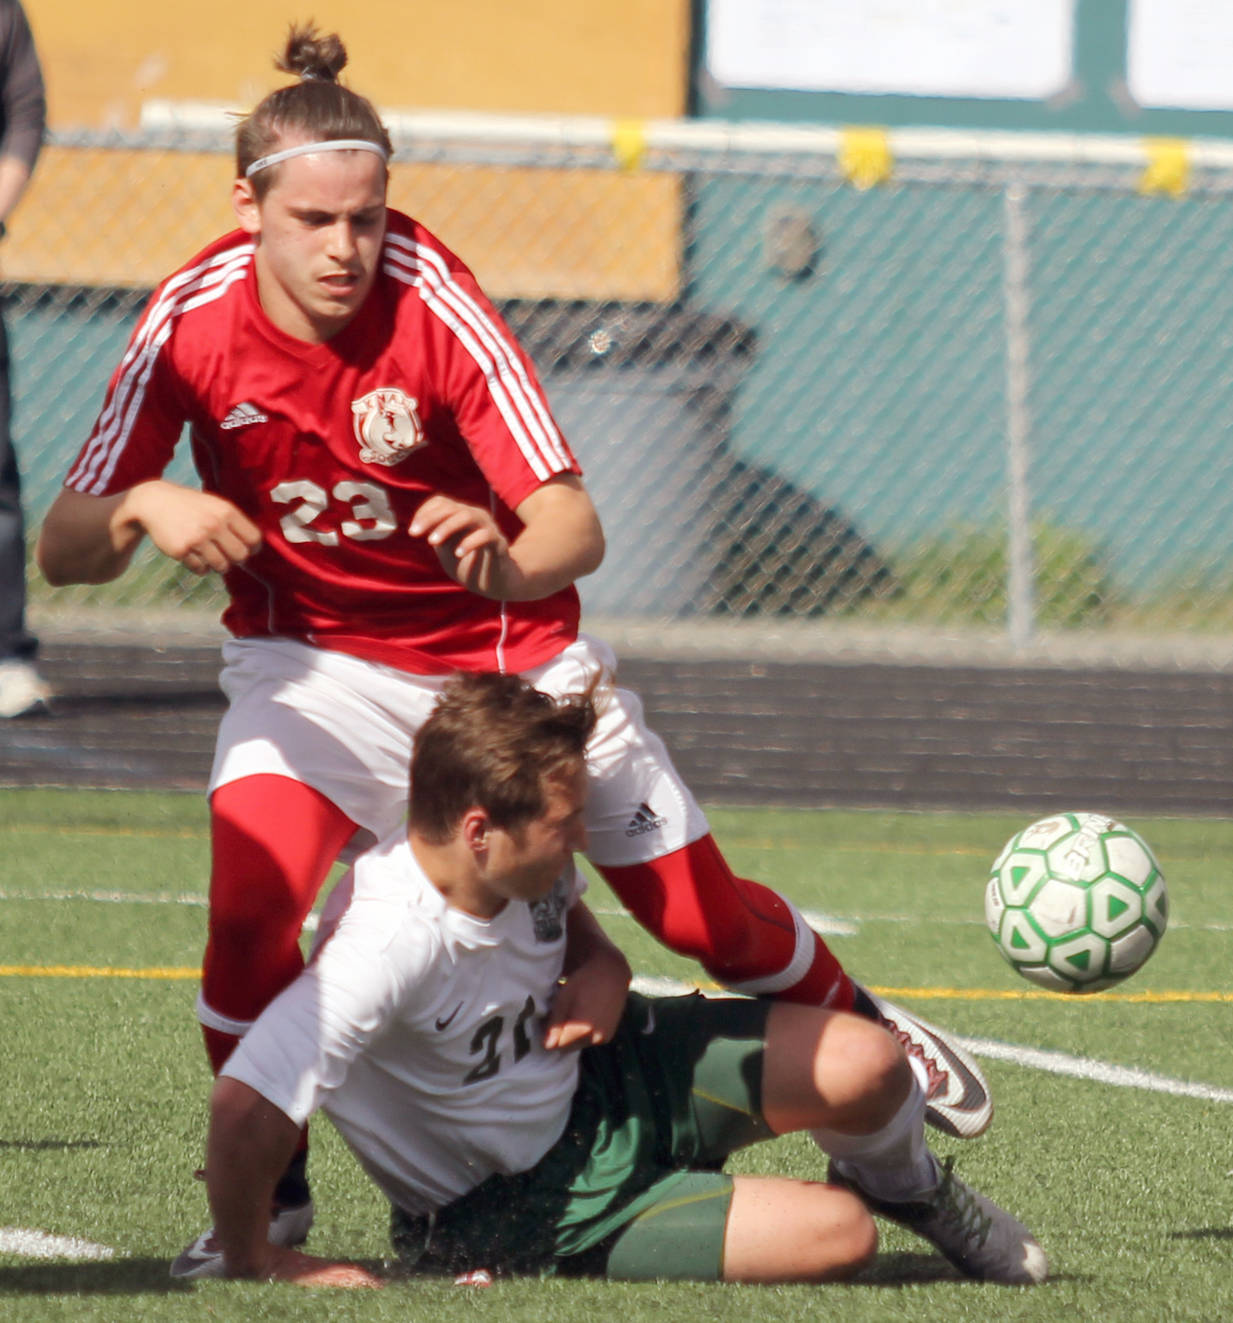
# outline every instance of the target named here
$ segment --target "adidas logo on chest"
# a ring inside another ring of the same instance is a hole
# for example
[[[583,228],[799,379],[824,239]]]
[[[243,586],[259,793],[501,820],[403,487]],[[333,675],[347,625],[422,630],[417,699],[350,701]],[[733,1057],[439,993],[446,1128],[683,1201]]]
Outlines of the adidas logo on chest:
[[[247,402],[242,402],[232,407],[220,424],[221,430],[231,430],[256,424],[268,422],[268,417],[252,404]]]

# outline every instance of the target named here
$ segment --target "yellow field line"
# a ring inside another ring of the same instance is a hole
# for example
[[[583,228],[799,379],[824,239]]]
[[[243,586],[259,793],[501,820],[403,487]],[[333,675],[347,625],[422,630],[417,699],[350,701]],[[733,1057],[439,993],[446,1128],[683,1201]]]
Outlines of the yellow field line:
[[[200,968],[160,967],[136,969],[65,965],[34,966],[22,965],[0,966],[0,977],[88,978],[104,978],[168,980],[200,979]]]
[[[1139,992],[1106,992],[1084,996],[1031,989],[1008,989],[871,986],[871,992],[895,1000],[1005,1001],[1046,1000],[1074,1003],[1084,1001],[1147,1004],[1174,1004],[1195,1003],[1220,1004],[1233,1002],[1233,992],[1194,990],[1150,990]],[[0,965],[0,977],[33,977],[77,979],[189,980],[201,977],[198,967],[154,967],[139,969],[73,965]],[[714,991],[719,985],[699,982],[698,986]]]

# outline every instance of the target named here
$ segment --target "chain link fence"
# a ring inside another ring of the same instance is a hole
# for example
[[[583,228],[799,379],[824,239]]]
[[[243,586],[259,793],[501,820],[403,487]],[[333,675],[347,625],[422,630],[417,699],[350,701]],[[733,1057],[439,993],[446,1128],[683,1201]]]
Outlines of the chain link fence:
[[[987,135],[855,132],[695,123],[636,125],[457,117],[391,123],[397,148],[390,201],[420,217],[471,264],[534,357],[559,420],[579,455],[609,536],[606,564],[581,586],[588,615],[665,637],[673,630],[732,649],[772,640],[781,653],[850,640],[905,656],[929,638],[945,653],[998,651],[1024,659],[1112,648],[1131,659],[1227,661],[1233,634],[1233,233],[1233,149]],[[60,137],[50,146],[4,258],[16,391],[15,424],[31,523],[36,524],[86,433],[149,287],[228,225],[228,138],[219,128],[167,121],[131,138]],[[170,608],[217,611],[217,589],[147,555],[115,586],[51,591],[30,571],[34,621],[104,622],[127,610],[146,617]]]

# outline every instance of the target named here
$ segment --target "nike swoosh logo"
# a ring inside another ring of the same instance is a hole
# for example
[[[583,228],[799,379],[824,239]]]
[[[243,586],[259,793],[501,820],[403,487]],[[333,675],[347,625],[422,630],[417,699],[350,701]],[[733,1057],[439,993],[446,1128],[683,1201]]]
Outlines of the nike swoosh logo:
[[[945,1081],[939,1080],[930,1090],[927,1099],[927,1107],[931,1123],[938,1128],[957,1137],[964,1137],[965,1132],[937,1107],[945,1107],[961,1113],[972,1113],[988,1100],[987,1092],[973,1075],[963,1060],[940,1038],[935,1037],[934,1041],[947,1070]]]
[[[655,1028],[655,1009],[653,1005],[647,1006],[647,1016],[646,1021],[641,1031],[642,1035],[647,1036],[653,1033]]]
[[[965,1062],[952,1051],[947,1043],[938,1037],[935,1041],[946,1063],[950,1080],[960,1085],[960,1097],[956,1100],[953,1096],[955,1091],[952,1087],[946,1090],[946,1100],[951,1106],[969,1107],[979,1101],[984,1092],[979,1083],[972,1075]]]
[[[448,1016],[443,1018],[437,1018],[435,1022],[435,1027],[439,1032],[448,1027],[462,1008],[463,1003],[461,1001]]]
[[[918,1059],[926,1066],[928,1077],[926,1092],[927,1120],[935,1127],[958,1137],[969,1137],[978,1132],[965,1127],[966,1118],[985,1112],[987,1125],[991,1101],[975,1065],[967,1063],[961,1050],[945,1041],[943,1033],[890,1004],[878,1002],[878,1008],[883,1024],[898,1038],[910,1055]]]

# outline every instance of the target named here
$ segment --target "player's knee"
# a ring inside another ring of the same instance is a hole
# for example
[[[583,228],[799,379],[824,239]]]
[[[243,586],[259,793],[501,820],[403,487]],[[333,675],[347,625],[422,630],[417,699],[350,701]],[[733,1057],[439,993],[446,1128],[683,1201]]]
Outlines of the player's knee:
[[[749,925],[730,924],[722,933],[708,932],[703,940],[699,941],[697,950],[681,953],[693,955],[720,984],[734,984],[746,979],[765,975],[768,971],[768,963],[762,949],[764,944],[752,938]],[[778,962],[781,967],[788,962],[785,958]]]
[[[224,977],[229,981],[239,978],[263,984],[285,977],[285,971],[299,964],[299,944],[304,916],[290,889],[276,876],[229,878],[227,885],[214,886],[208,922],[207,972],[226,970]]]
[[[211,919],[202,972],[202,995],[208,1006],[226,1016],[243,1021],[253,1020],[275,995],[293,981],[304,966],[299,944],[299,923],[275,922],[267,915],[262,923],[251,923],[241,917],[213,915]]]
[[[736,877],[731,888],[716,895],[706,913],[704,949],[698,957],[706,969],[721,982],[738,983],[749,978],[759,978],[785,969],[797,953],[798,935],[791,914],[775,894],[757,884]],[[776,914],[770,905],[757,903],[765,898],[780,905],[784,912]]]
[[[803,1238],[806,1248],[802,1254],[798,1280],[813,1282],[845,1280],[856,1275],[872,1260],[877,1251],[878,1233],[874,1218],[856,1195],[847,1190],[834,1187],[818,1187],[818,1197],[813,1201],[814,1215]]]
[[[298,926],[306,909],[311,906],[312,893],[299,876],[295,861],[280,859],[274,849],[255,839],[249,839],[243,852],[219,849],[216,832],[215,854],[210,885],[210,923],[212,932],[236,929],[277,930],[289,925]]]
[[[845,1197],[839,1213],[840,1224],[834,1235],[839,1263],[832,1274],[833,1277],[845,1278],[856,1275],[874,1258],[878,1245],[878,1232],[874,1218],[857,1196],[848,1191],[836,1191]]]
[[[748,939],[746,928],[739,923],[698,923],[669,921],[665,925],[662,939],[671,950],[680,955],[698,961],[711,976],[721,983],[728,983],[737,979],[751,967],[755,944]]]
[[[828,1116],[823,1125],[850,1134],[872,1134],[884,1128],[899,1114],[916,1083],[912,1068],[900,1045],[879,1027],[861,1017],[843,1014],[831,1018],[818,1040],[812,1064],[813,1085],[819,1100],[825,1100]]]
[[[217,909],[211,914],[208,925],[208,940],[213,947],[246,957],[258,957],[272,950],[298,944],[300,926],[297,916],[290,912],[244,906],[233,909]]]

